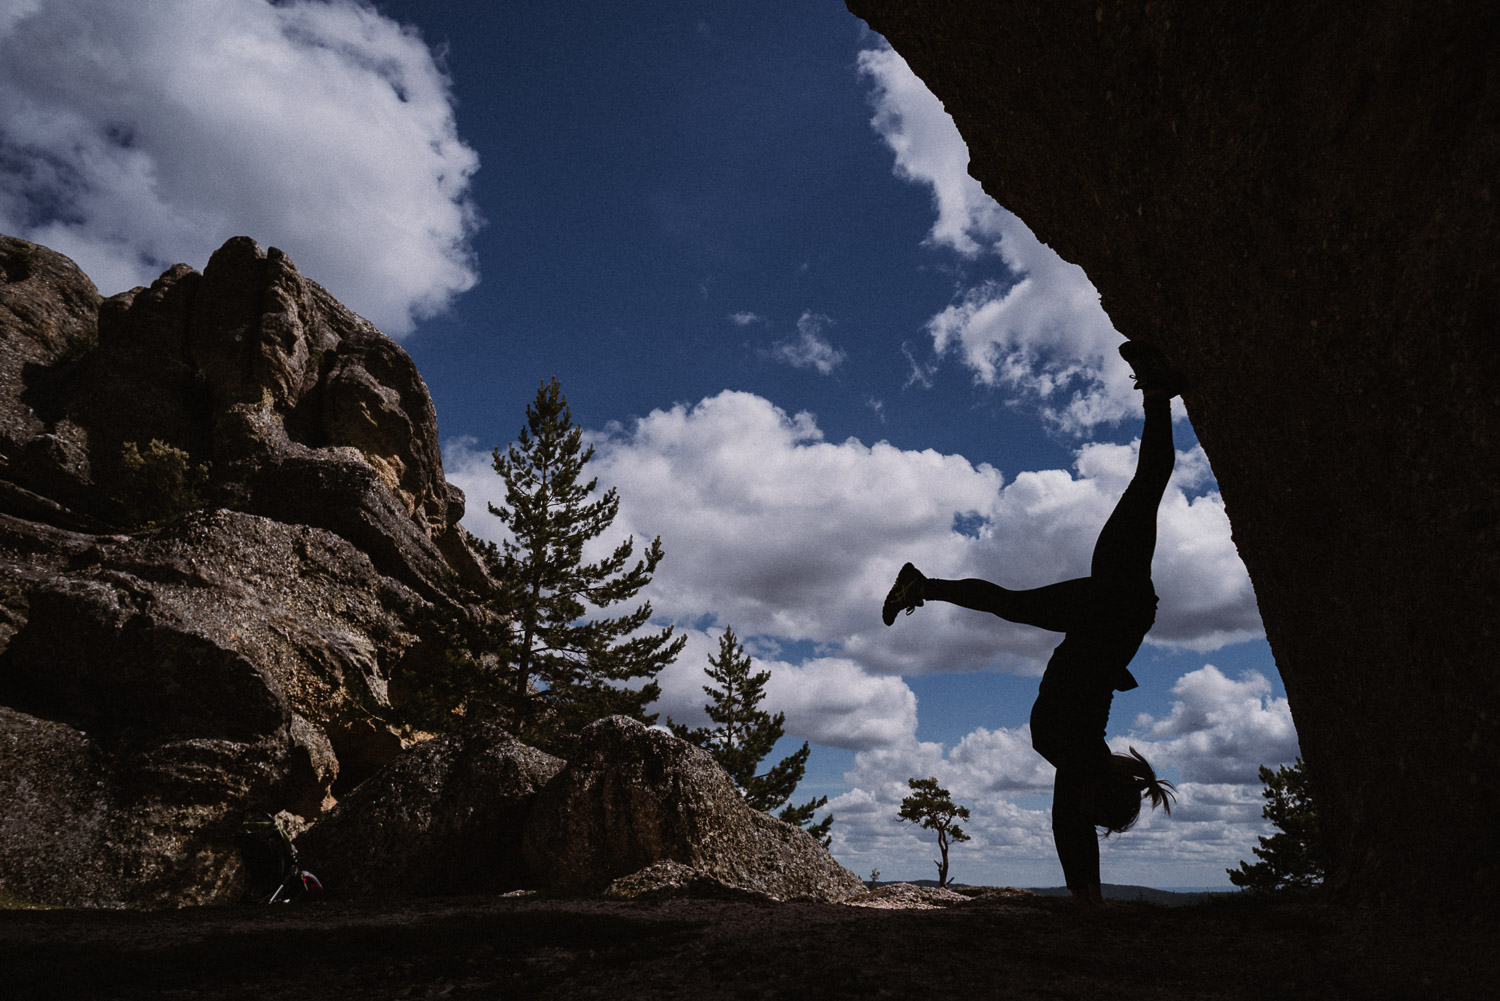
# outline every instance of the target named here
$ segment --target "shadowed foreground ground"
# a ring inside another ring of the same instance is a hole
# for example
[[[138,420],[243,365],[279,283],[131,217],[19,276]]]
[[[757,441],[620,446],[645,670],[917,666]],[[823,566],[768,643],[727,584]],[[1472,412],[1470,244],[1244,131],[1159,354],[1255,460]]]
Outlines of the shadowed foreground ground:
[[[1441,918],[1393,923],[1379,911],[1352,912],[1315,905],[1232,900],[1175,908],[1146,904],[1111,904],[1098,916],[1080,917],[1065,900],[1002,890],[952,908],[925,910],[881,910],[833,905],[690,899],[632,902],[450,897],[383,905],[331,902],[299,908],[199,909],[172,912],[0,911],[0,968],[5,997],[17,999],[277,999],[281,1001],[405,998],[903,998],[907,997],[1151,999],[1450,998],[1493,997],[1500,938],[1493,923]]]

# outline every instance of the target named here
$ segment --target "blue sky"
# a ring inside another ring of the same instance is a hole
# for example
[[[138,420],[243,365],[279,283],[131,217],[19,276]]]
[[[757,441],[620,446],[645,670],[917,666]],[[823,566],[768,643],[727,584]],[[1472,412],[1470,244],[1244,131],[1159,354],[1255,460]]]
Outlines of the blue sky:
[[[895,570],[908,558],[935,576],[981,576],[1022,587],[1083,574],[1094,536],[1132,471],[1140,413],[1111,325],[1086,277],[967,179],[964,144],[936,101],[886,46],[838,2],[600,4],[349,2],[10,0],[0,11],[0,227],[75,258],[107,295],[146,282],[178,259],[200,267],[224,238],[241,233],[286,250],[305,273],[400,340],[417,361],[436,402],[448,473],[470,496],[468,527],[497,539],[483,501],[498,494],[487,453],[513,438],[539,382],[555,375],[598,448],[594,471],[622,495],[618,535],[661,536],[668,555],[649,594],[660,617],[690,635],[688,653],[663,676],[662,712],[697,723],[704,663],[729,624],[773,675],[769,693],[793,740],[815,743],[801,797],[828,794],[835,810],[834,856],[863,876],[931,878],[932,847],[894,819],[907,776],[936,774],[973,813],[972,841],[953,850],[957,880],[1028,886],[1061,883],[1047,822],[1051,769],[1030,749],[1025,719],[1054,636],[955,609],[929,607],[884,629],[877,608]],[[1285,699],[1207,462],[1185,418],[1177,421],[1178,474],[1163,506],[1155,575],[1162,613],[1133,667],[1142,688],[1116,696],[1110,741],[1137,746],[1182,786],[1179,809],[1105,845],[1104,880],[1162,886],[1216,886],[1264,832],[1256,766],[1291,761],[1297,745]]]

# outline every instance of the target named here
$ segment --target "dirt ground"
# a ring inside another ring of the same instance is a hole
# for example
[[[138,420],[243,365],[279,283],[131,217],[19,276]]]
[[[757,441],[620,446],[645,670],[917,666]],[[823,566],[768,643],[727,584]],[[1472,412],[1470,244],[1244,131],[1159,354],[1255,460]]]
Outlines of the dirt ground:
[[[1495,997],[1500,931],[1493,919],[1405,918],[1314,903],[1219,899],[1188,907],[1116,902],[1093,914],[1078,914],[1068,900],[1009,890],[991,890],[939,909],[887,909],[746,899],[552,900],[533,898],[438,898],[380,904],[330,901],[304,906],[193,909],[168,912],[17,910],[0,912],[0,994],[7,999],[332,1001],[413,998],[571,999],[984,998],[1069,999],[1462,999]]]

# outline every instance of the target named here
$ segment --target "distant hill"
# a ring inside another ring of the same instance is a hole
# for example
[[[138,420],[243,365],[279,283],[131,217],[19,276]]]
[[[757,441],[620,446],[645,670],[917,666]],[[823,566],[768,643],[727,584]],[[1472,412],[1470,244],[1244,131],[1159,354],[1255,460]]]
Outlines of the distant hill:
[[[1101,884],[1103,898],[1111,900],[1138,900],[1170,906],[1180,906],[1204,902],[1212,896],[1221,896],[1239,892],[1234,890],[1216,891],[1172,891],[1136,885]],[[1069,892],[1065,886],[1044,888],[1029,888],[1032,892],[1046,896],[1066,896]]]
[[[1238,892],[1233,890],[1215,891],[1172,891],[1137,885],[1103,884],[1101,888],[1104,899],[1117,900],[1138,900],[1170,906],[1181,906],[1203,902],[1212,896],[1225,895]],[[1053,887],[1041,888],[1024,888],[1041,896],[1065,896],[1070,893],[1066,887]],[[937,887],[937,881],[929,879],[903,881],[918,886]],[[967,888],[967,884],[950,882],[950,888],[961,890]],[[887,885],[883,882],[876,885]]]

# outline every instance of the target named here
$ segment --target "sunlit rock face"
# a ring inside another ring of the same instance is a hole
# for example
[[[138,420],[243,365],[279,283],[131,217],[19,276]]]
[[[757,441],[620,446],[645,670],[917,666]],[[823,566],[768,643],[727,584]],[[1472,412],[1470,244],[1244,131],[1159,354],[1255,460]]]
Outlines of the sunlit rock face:
[[[1279,5],[1273,15],[1231,2],[1023,3],[1006,0],[848,0],[848,7],[888,40],[950,111],[970,149],[970,174],[1062,255],[1086,269],[1118,331],[1160,347],[1192,380],[1184,400],[1222,488],[1237,545],[1249,569],[1337,854],[1339,887],[1364,896],[1441,892],[1476,901],[1500,889],[1492,847],[1500,821],[1500,698],[1497,415],[1500,411],[1496,194],[1500,77],[1492,69],[1500,14],[1492,4]]]
[[[69,260],[43,247],[0,236],[0,376],[5,390],[0,435],[6,451],[5,480],[81,514],[91,527],[118,517],[108,503],[118,484],[123,445],[158,440],[212,466],[207,499],[281,520],[329,528],[367,551],[380,568],[432,597],[451,562],[472,573],[459,542],[463,495],[443,479],[433,402],[411,359],[398,345],[300,273],[286,255],[241,236],[230,240],[213,255],[202,273],[179,263],[152,284],[100,300],[92,284]]]

